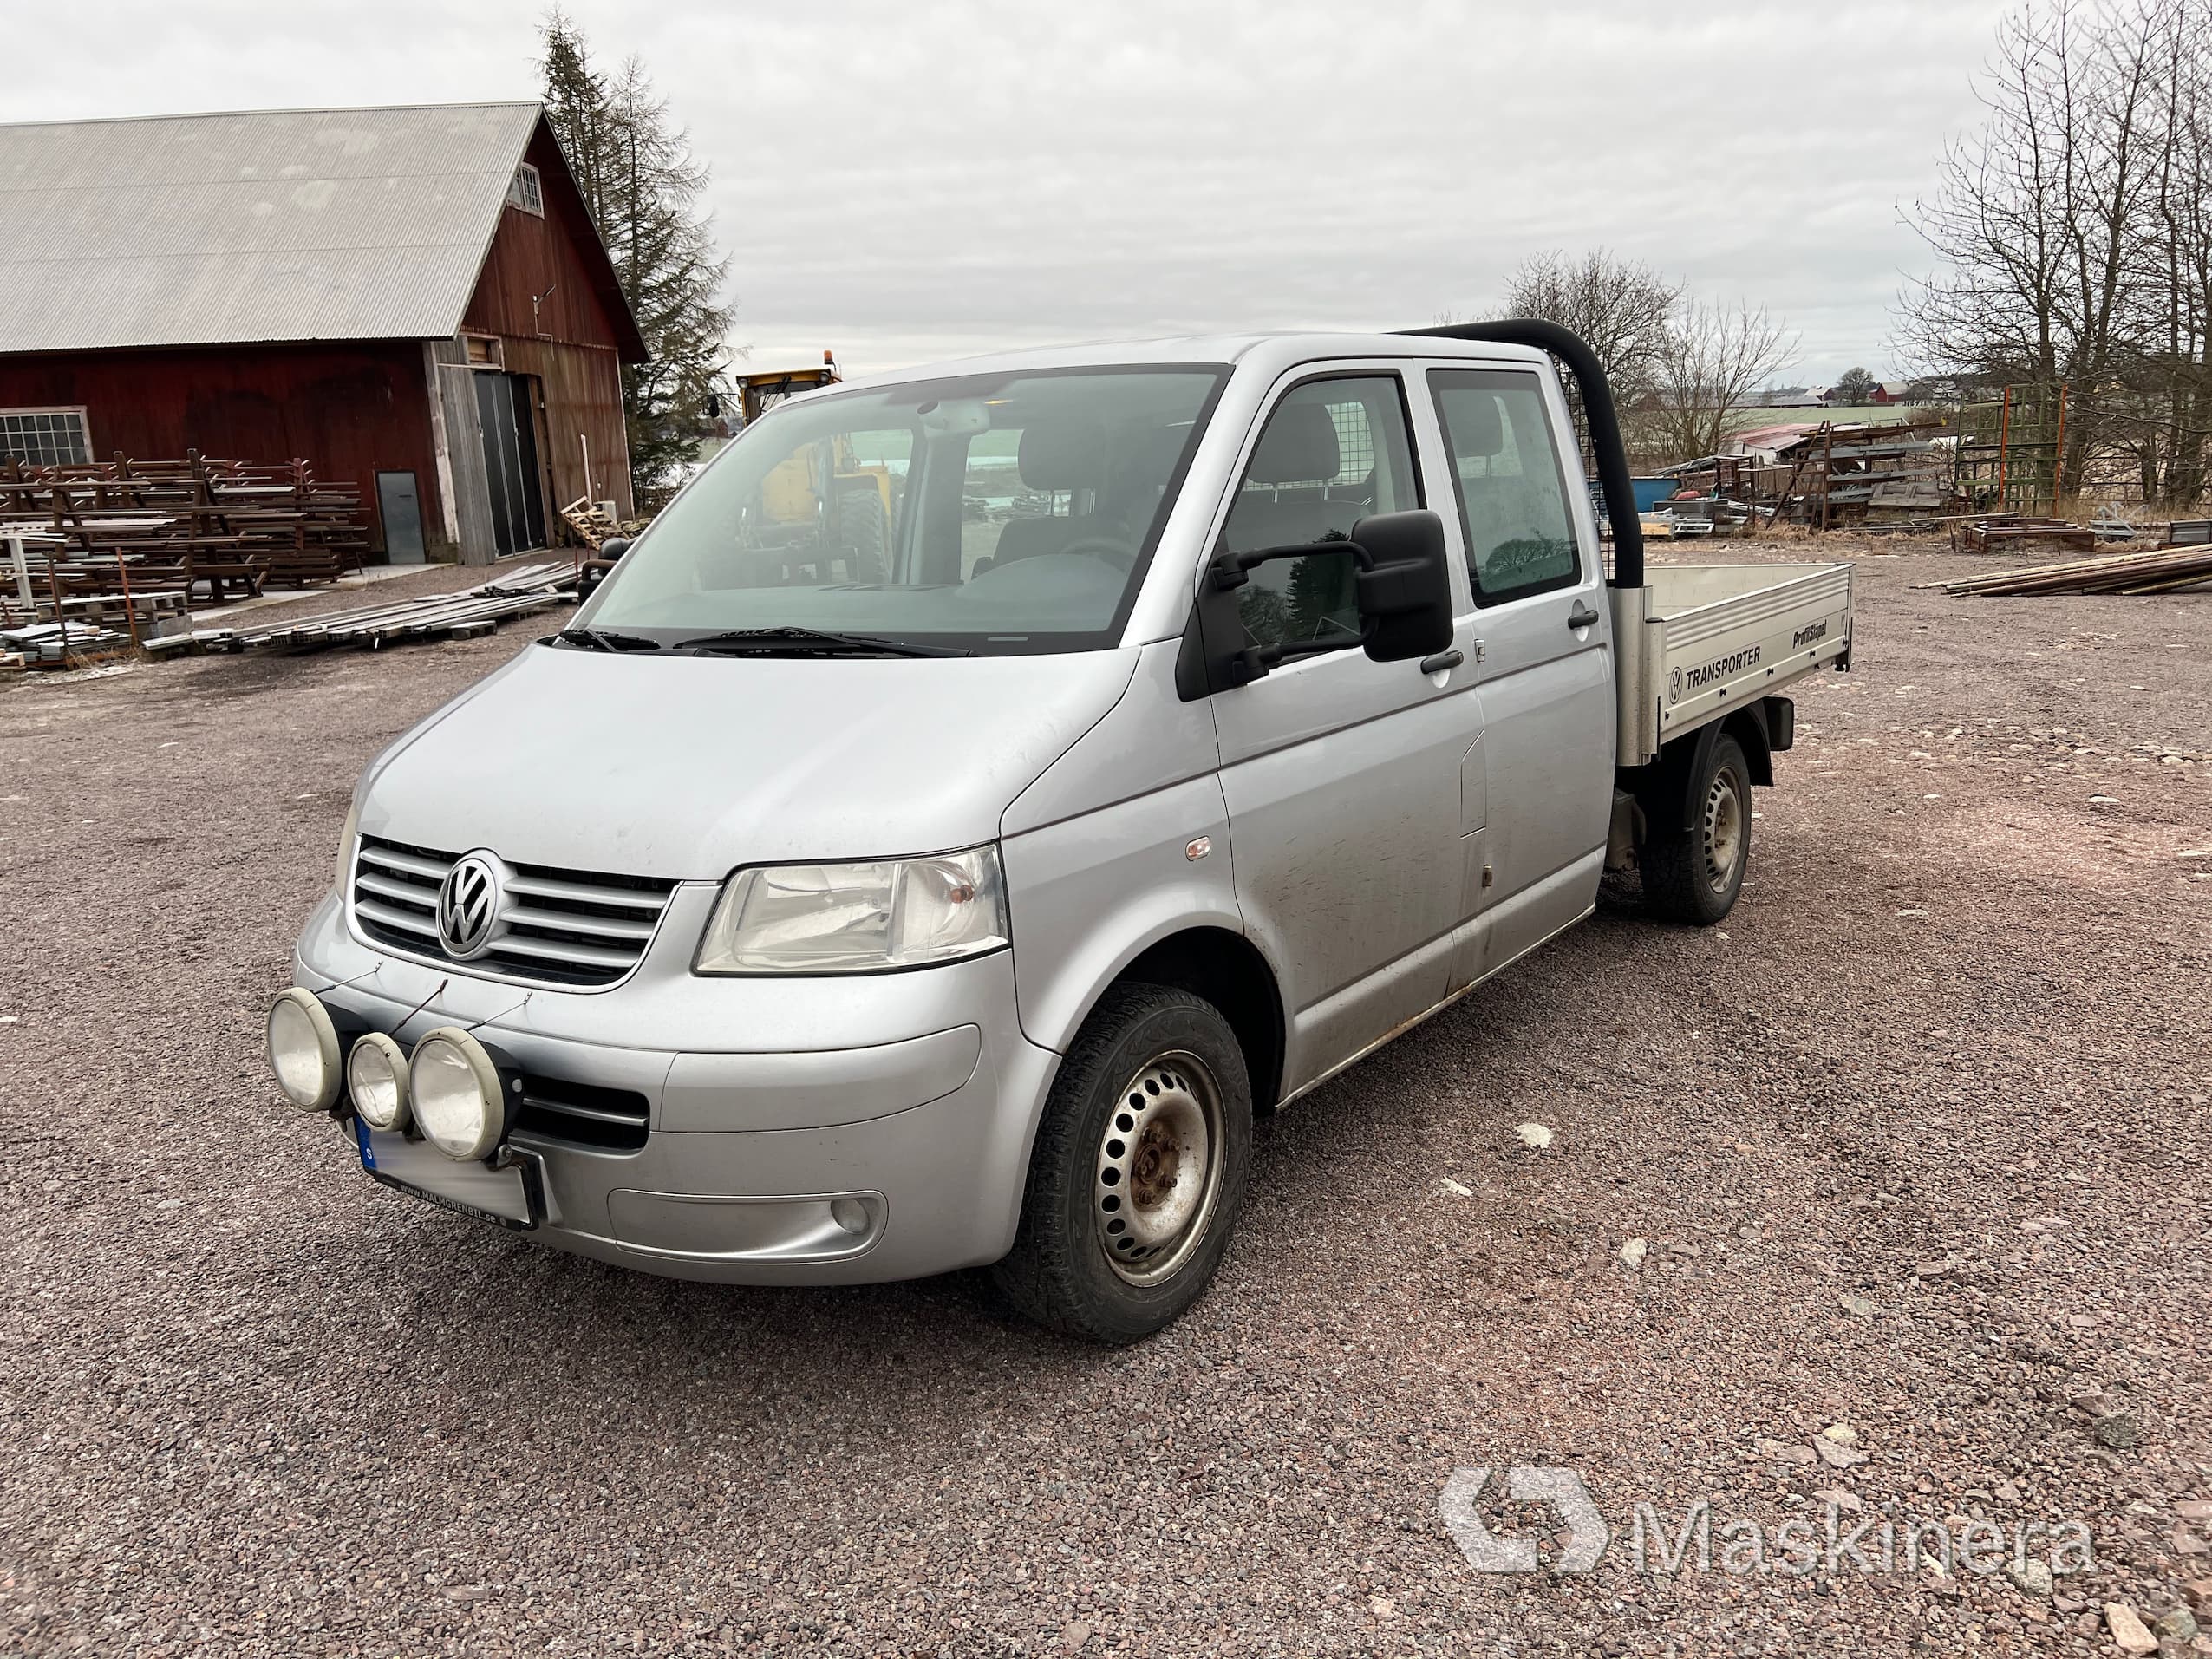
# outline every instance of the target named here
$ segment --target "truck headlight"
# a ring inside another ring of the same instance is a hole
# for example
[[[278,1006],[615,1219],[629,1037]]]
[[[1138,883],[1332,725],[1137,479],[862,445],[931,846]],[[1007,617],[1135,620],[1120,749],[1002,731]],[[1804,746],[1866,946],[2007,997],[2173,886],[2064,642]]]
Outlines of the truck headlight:
[[[740,871],[729,879],[716,904],[695,960],[695,972],[705,975],[770,975],[858,973],[919,967],[982,953],[1005,946],[1009,934],[998,850],[989,846],[916,859],[825,865],[768,866]]]
[[[294,1105],[309,1111],[324,1111],[335,1101],[340,1080],[340,1042],[329,1012],[312,992],[296,986],[279,994],[271,1004],[265,1021],[267,1055],[281,1091]]]
[[[374,1130],[385,1131],[406,1128],[411,1120],[408,1055],[393,1038],[381,1032],[369,1032],[356,1039],[345,1065],[348,1091],[356,1114]]]
[[[415,1046],[408,1075],[410,1103],[416,1126],[438,1151],[457,1162],[482,1159],[498,1145],[505,1128],[503,1088],[494,1061],[476,1038],[455,1027],[446,1027],[430,1032]]]

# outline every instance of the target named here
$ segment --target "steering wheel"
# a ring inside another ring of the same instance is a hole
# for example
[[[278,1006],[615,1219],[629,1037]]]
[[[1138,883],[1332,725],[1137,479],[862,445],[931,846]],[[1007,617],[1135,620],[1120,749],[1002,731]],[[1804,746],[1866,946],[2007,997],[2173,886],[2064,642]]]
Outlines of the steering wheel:
[[[1078,539],[1057,551],[1067,555],[1086,554],[1098,558],[1124,573],[1133,568],[1137,550],[1128,544],[1103,535],[1092,535]]]

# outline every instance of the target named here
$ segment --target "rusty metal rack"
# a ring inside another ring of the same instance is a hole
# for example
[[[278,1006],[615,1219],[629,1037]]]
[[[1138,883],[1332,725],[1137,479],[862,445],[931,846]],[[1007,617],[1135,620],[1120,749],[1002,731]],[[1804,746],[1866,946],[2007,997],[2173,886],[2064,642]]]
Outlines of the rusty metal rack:
[[[23,545],[16,567],[29,576],[39,604],[52,620],[71,598],[133,598],[159,591],[188,596],[203,586],[212,599],[258,595],[267,585],[308,586],[361,568],[368,546],[358,487],[319,480],[303,459],[271,465],[213,459],[190,451],[181,461],[134,460],[119,454],[113,461],[34,467],[0,458],[0,537]]]
[[[2055,509],[2066,427],[2068,389],[2065,385],[2026,382],[2005,386],[1997,400],[1965,405],[1960,411],[1954,471],[1958,490],[1969,513],[2046,519]]]

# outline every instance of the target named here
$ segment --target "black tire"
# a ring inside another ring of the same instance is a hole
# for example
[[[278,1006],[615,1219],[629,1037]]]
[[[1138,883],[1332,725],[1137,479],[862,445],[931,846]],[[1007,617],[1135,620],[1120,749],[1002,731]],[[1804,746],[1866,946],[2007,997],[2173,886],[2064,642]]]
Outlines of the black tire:
[[[1002,1291],[1018,1310],[1047,1329],[1110,1345],[1133,1342],[1170,1323],[1201,1297],[1220,1264],[1241,1207],[1250,1159],[1253,1105],[1243,1053],[1227,1021],[1213,1005],[1183,990],[1129,983],[1110,990],[1080,1032],[1054,1081],[1036,1134],[1015,1244],[991,1271]],[[1183,1211],[1185,1161],[1199,1170],[1200,1205],[1171,1236],[1158,1241],[1137,1238],[1132,1225],[1165,1225]],[[1208,1094],[1213,1105],[1203,1166],[1191,1156],[1191,1122],[1205,1119]],[[1147,1189],[1157,1196],[1148,1206],[1138,1195]]]
[[[836,489],[838,555],[845,565],[845,580],[857,584],[875,584],[885,580],[891,532],[882,498],[872,478],[838,480]]]
[[[1692,780],[1687,796],[1688,826],[1682,830],[1654,835],[1638,847],[1638,863],[1646,905],[1652,913],[1668,920],[1704,927],[1716,924],[1728,915],[1740,892],[1750,854],[1752,799],[1749,767],[1742,747],[1733,737],[1723,735],[1713,741],[1702,767]]]

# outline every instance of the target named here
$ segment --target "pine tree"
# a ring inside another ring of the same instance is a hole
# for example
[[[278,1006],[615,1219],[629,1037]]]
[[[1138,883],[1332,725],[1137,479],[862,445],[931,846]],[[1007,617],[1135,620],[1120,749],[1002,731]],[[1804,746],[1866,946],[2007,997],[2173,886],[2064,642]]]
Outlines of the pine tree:
[[[623,368],[623,386],[634,491],[647,499],[666,488],[696,445],[714,384],[729,361],[727,336],[733,313],[719,298],[730,262],[717,252],[699,197],[708,181],[708,168],[692,156],[687,133],[675,124],[640,60],[633,56],[610,77],[593,66],[582,29],[557,9],[541,24],[543,96],[549,121],[607,249],[649,353],[649,362]]]

